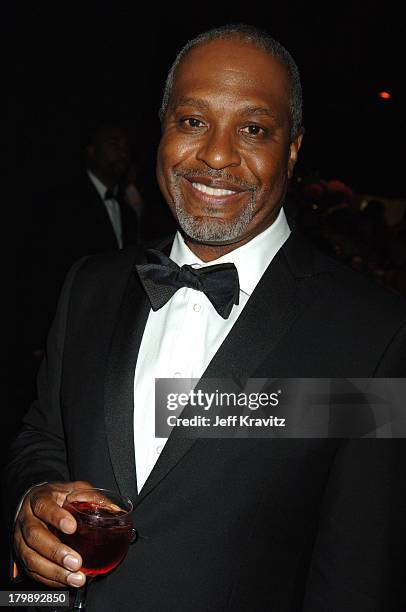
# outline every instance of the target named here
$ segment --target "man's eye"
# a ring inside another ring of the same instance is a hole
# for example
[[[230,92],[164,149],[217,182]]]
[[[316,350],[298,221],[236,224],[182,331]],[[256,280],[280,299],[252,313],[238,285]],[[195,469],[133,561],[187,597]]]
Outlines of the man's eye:
[[[204,125],[202,121],[193,117],[189,117],[187,118],[181,119],[180,123],[182,127],[185,127],[186,129],[191,128],[200,128]]]
[[[260,126],[255,124],[251,124],[251,125],[244,126],[241,130],[243,133],[251,136],[255,136],[259,135],[261,136],[265,135],[266,131],[265,129]]]

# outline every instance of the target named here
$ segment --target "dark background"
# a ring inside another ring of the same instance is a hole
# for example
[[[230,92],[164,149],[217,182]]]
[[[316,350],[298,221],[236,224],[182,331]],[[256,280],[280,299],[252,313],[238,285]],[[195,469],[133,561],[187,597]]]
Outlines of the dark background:
[[[303,2],[290,2],[286,8],[269,2],[260,9],[258,3],[234,3],[229,8],[205,3],[188,7],[172,4],[164,10],[156,5],[137,3],[130,9],[113,2],[76,5],[60,2],[50,8],[22,7],[15,15],[3,10],[3,25],[13,41],[3,57],[12,69],[11,86],[7,87],[15,120],[14,146],[16,151],[17,173],[12,204],[22,225],[35,215],[32,205],[34,195],[70,179],[80,169],[82,133],[95,118],[117,117],[129,123],[135,152],[147,190],[148,205],[155,206],[158,213],[164,215],[164,207],[154,183],[154,161],[160,130],[157,114],[165,76],[179,48],[190,38],[206,29],[226,23],[245,22],[264,28],[289,49],[298,64],[303,80],[305,137],[297,172],[304,175],[314,173],[325,179],[338,178],[358,192],[383,197],[406,197],[404,173],[405,111],[404,46],[406,30],[398,11],[387,3],[374,1],[366,3],[326,4],[319,8]],[[6,427],[2,427],[2,460],[9,440],[19,422],[21,411],[12,409],[4,416]],[[6,568],[5,538],[3,536],[0,566],[0,584],[5,584]],[[392,100],[386,101],[377,97],[380,90],[391,91]],[[13,243],[19,245],[20,233],[13,233]]]
[[[247,22],[266,29],[289,49],[299,65],[303,81],[305,138],[300,167],[319,171],[324,178],[338,178],[350,184],[356,191],[385,196],[405,195],[403,176],[405,123],[405,87],[403,58],[406,29],[400,16],[388,3],[372,1],[362,7],[329,4],[329,8],[307,10],[302,2],[290,2],[288,7],[271,6],[251,11],[234,3],[233,8],[222,8],[219,2],[214,11],[207,3],[200,7],[163,9],[140,4],[130,10],[113,3],[101,3],[76,12],[67,4],[59,3],[53,12],[33,8],[20,14],[16,37],[18,55],[16,65],[17,86],[23,90],[15,95],[14,108],[18,114],[18,123],[24,134],[17,156],[25,187],[30,189],[65,179],[78,165],[81,130],[93,116],[111,114],[128,120],[132,128],[135,147],[146,168],[152,168],[159,135],[158,111],[164,78],[177,51],[189,39],[205,29],[229,22]],[[377,95],[383,89],[393,93],[390,101],[381,100]]]

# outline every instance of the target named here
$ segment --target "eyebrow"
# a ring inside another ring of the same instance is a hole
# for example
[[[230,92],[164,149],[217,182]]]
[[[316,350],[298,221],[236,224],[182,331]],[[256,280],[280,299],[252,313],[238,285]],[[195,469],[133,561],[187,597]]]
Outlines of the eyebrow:
[[[276,115],[269,109],[265,107],[247,106],[240,111],[244,115],[265,115],[270,117],[274,119],[276,118]]]
[[[199,109],[203,110],[207,110],[211,107],[205,100],[197,98],[189,97],[182,97],[177,103],[174,107],[187,106],[192,106]],[[263,115],[268,116],[275,120],[276,116],[270,109],[265,107],[250,106],[246,106],[241,109],[241,114],[245,116],[254,115]]]

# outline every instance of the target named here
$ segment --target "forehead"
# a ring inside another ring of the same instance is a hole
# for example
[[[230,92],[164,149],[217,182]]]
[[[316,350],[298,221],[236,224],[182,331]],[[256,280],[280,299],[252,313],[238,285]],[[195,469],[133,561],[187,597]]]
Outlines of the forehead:
[[[172,103],[177,103],[182,97],[197,96],[216,98],[235,104],[251,101],[266,103],[270,106],[289,106],[289,80],[286,67],[281,61],[265,51],[242,41],[233,39],[211,41],[194,48],[183,58],[176,71],[172,93]]]

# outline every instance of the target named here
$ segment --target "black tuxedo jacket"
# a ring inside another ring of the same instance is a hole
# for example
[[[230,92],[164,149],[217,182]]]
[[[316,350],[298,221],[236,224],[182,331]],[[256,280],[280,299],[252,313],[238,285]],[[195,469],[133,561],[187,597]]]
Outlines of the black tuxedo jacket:
[[[39,401],[30,410],[13,448],[5,479],[10,521],[21,494],[35,482],[86,479],[98,486],[116,489],[136,500],[134,521],[139,535],[124,561],[113,573],[89,585],[89,612],[139,610],[143,612],[237,611],[382,612],[405,610],[405,444],[403,440],[365,439],[264,439],[182,440],[171,436],[139,496],[136,492],[133,431],[133,373],[149,307],[134,270],[135,263],[143,260],[143,252],[132,249],[113,255],[86,258],[73,267],[64,287],[39,378]],[[294,232],[269,266],[245,308],[205,372],[204,377],[399,377],[405,376],[405,301],[315,251]]]

